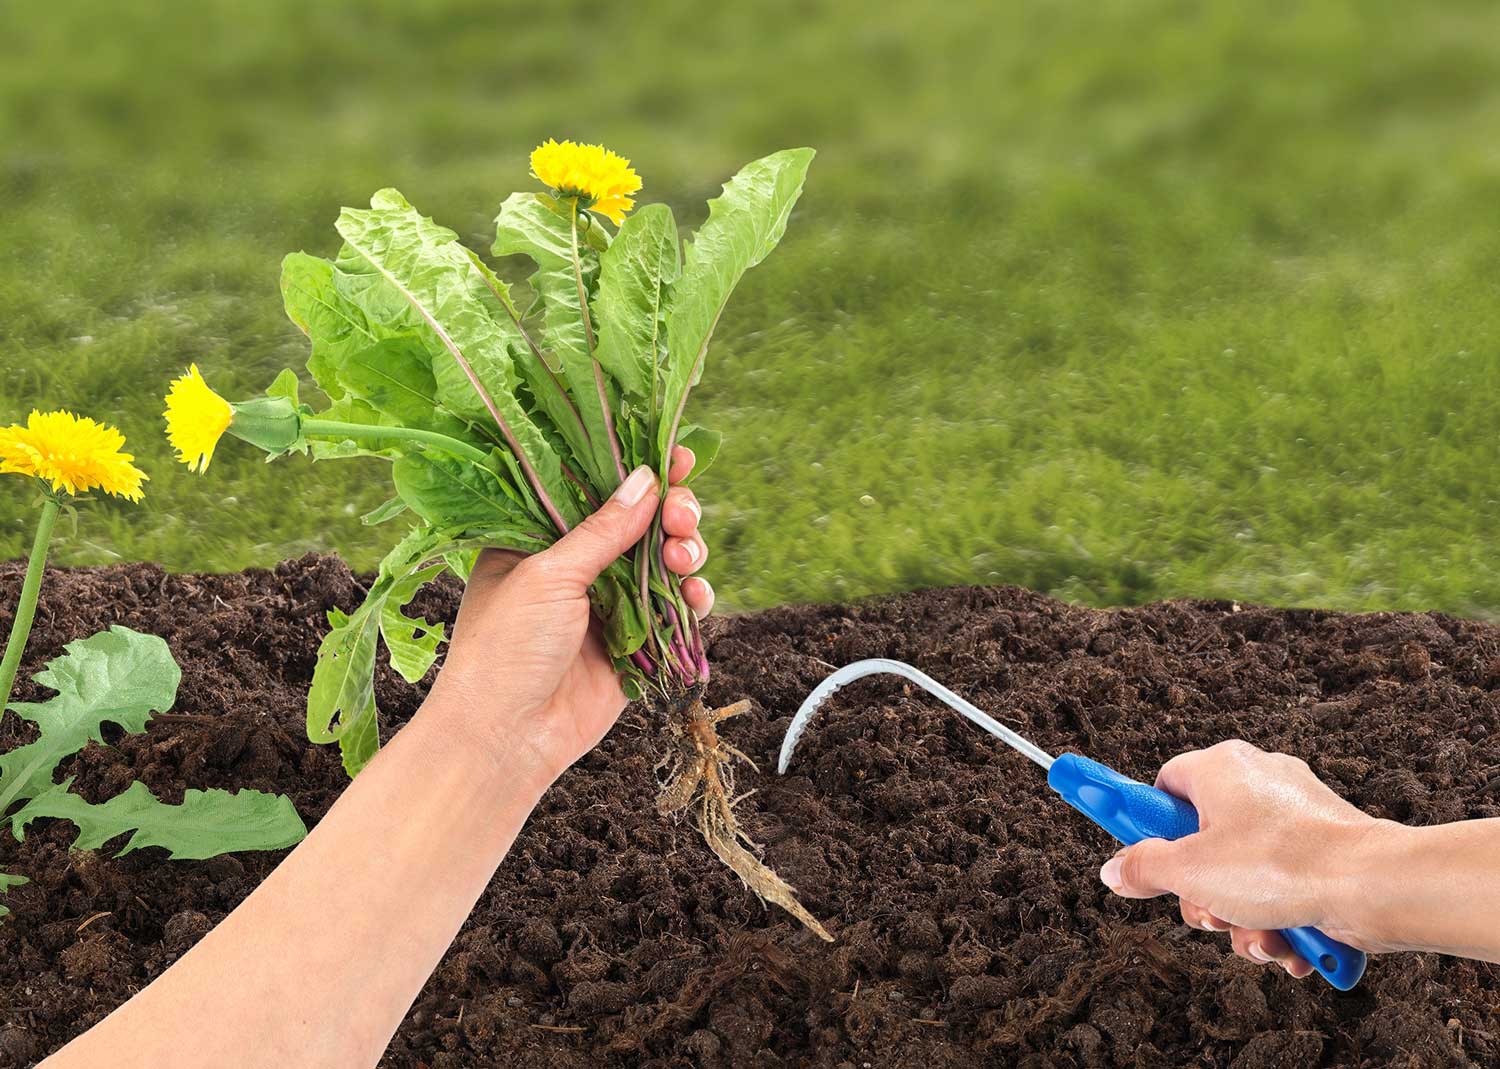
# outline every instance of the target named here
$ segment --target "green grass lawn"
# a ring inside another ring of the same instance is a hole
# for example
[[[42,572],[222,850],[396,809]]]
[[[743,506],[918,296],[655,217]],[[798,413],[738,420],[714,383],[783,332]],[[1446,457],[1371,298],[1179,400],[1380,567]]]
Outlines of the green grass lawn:
[[[1427,608],[1500,616],[1500,9],[1488,3],[1244,5],[1163,2],[872,5],[851,0],[751,4],[293,4],[81,4],[0,7],[0,423],[22,418],[31,406],[67,406],[119,424],[152,477],[143,506],[91,502],[55,557],[73,563],[149,558],[176,569],[235,569],[321,548],[370,566],[398,533],[357,519],[387,496],[379,462],[263,464],[249,447],[227,441],[204,478],[173,464],[161,436],[160,394],[190,360],[230,395],[261,389],[282,366],[301,366],[305,340],[282,316],[276,276],[285,251],[334,252],[336,209],[388,184],[487,251],[499,200],[527,183],[526,153],[547,135],[602,141],[635,160],[647,190],[695,226],[720,181],[749,158],[790,144],[820,150],[784,246],[739,289],[689,416],[727,433],[720,463],[703,482],[713,579],[728,606],[743,608],[961,582],[1012,582],[1099,605],[1189,594],[1352,608]],[[20,555],[29,537],[29,487],[0,477],[0,557]]]

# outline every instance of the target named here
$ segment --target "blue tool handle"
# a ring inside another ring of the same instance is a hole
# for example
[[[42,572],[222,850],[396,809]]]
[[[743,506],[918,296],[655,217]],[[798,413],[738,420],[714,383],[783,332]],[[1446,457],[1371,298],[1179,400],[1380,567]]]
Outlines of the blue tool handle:
[[[1198,813],[1192,805],[1163,791],[1127,777],[1102,764],[1070,752],[1056,758],[1048,773],[1048,783],[1063,799],[1128,847],[1146,838],[1178,839],[1199,831]],[[1364,974],[1366,955],[1309,926],[1280,931],[1290,946],[1335,988],[1350,991]]]

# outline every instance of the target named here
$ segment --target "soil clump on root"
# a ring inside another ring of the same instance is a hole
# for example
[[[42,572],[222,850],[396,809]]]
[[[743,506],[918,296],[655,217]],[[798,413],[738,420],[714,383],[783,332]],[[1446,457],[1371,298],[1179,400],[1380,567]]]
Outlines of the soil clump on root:
[[[707,637],[715,675],[702,697],[705,712],[748,697],[752,707],[693,741],[639,705],[547,795],[395,1038],[383,1065],[398,1069],[454,1069],[473,1065],[705,1067],[1057,1067],[1488,1066],[1500,1064],[1500,967],[1432,955],[1380,956],[1348,995],[1231,957],[1224,938],[1184,928],[1171,901],[1130,902],[1110,896],[1096,877],[1110,840],[1054,797],[1027,762],[899,679],[874,677],[842,690],[819,714],[786,778],[771,773],[781,738],[799,702],[832,668],[869,655],[907,659],[1054,753],[1073,748],[1146,780],[1172,754],[1236,736],[1302,757],[1338,791],[1372,814],[1419,824],[1500,815],[1500,627],[1433,614],[1352,615],[1185,600],[1110,612],[1074,607],[1015,587],[941,589],[841,606],[791,607],[711,621]],[[94,802],[138,778],[171,802],[190,786],[284,791],[313,825],[347,784],[336,750],[304,740],[304,701],[327,610],[358,605],[363,582],[334,557],[312,557],[231,575],[171,575],[149,564],[49,572],[15,701],[45,698],[29,677],[68,642],[116,623],[164,636],[184,669],[177,707],[139,736],[107,736],[60,768]],[[69,854],[70,824],[38,821],[22,845],[0,830],[0,870],[30,877],[2,899],[14,912],[0,927],[0,1067],[28,1066],[98,1020],[170,965],[255,887],[282,853],[171,863],[157,850]],[[699,747],[737,747],[761,772],[723,753],[739,782],[719,780],[725,805],[751,787],[755,804],[731,810],[720,834],[746,851],[741,830],[836,938],[827,944],[776,906],[766,906],[702,845],[703,791],[677,822],[659,816],[660,774],[675,801]],[[376,689],[389,735],[423,697],[382,664]],[[451,621],[460,589],[451,581],[421,592],[411,611]],[[17,562],[0,565],[0,627],[6,624],[22,575]],[[0,721],[0,750],[29,742],[33,728],[10,714]]]

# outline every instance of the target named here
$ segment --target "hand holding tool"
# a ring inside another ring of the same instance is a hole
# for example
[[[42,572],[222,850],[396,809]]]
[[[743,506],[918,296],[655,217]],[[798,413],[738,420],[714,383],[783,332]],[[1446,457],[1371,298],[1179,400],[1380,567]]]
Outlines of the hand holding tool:
[[[916,668],[899,661],[879,658],[858,661],[834,672],[810,693],[795,715],[783,741],[778,762],[778,774],[785,774],[795,747],[818,707],[833,693],[850,682],[872,674],[889,673],[909,679],[1046,770],[1048,785],[1073,807],[1127,846],[1148,838],[1178,839],[1199,831],[1198,813],[1192,805],[1166,792],[1123,775],[1105,765],[1078,754],[1065,753],[1055,758]],[[1280,930],[1291,948],[1338,990],[1349,990],[1360,980],[1366,965],[1366,954],[1331,938],[1312,926]]]

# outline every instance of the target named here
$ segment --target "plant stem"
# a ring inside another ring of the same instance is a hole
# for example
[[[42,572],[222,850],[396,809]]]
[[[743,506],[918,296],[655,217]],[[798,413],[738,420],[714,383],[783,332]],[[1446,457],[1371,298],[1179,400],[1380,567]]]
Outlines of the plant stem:
[[[588,305],[586,290],[582,279],[581,258],[578,240],[578,202],[576,196],[571,202],[571,245],[575,279],[587,346],[609,446],[619,480],[623,482],[626,476],[622,453],[615,427],[602,369],[594,355],[596,346]]]
[[[3,658],[0,662],[0,712],[8,705],[24,649],[28,640],[34,618],[48,547],[59,509],[59,501],[49,494],[43,504],[20,594]]]
[[[571,247],[575,278],[588,351],[591,356],[595,348],[595,341],[581,269],[581,257],[578,239],[578,201],[576,197],[571,200],[570,222],[571,226]]]
[[[377,426],[308,418],[301,421],[304,434],[328,437],[362,439],[397,439],[417,441],[433,445],[455,455],[462,456],[482,465],[487,464],[490,458],[483,450],[462,441],[440,433],[413,428]]]
[[[585,481],[566,464],[560,462],[560,466],[564,476],[578,488],[593,509],[598,509],[602,503]]]
[[[663,537],[661,526],[661,510],[659,506],[656,514],[646,532],[637,544],[638,590],[640,603],[644,612],[649,616],[653,613],[651,601],[650,584],[651,563],[654,558],[654,549]],[[667,488],[666,482],[663,478],[660,490],[664,497]]]

